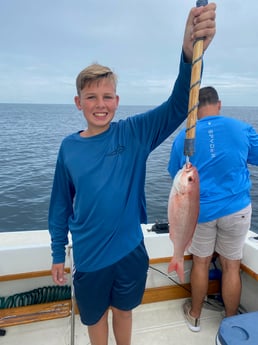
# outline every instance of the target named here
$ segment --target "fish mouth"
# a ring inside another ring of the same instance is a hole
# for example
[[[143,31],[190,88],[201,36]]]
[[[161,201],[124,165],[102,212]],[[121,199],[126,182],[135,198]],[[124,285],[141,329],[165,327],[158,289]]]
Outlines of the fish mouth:
[[[192,164],[189,162],[187,162],[185,166],[186,170],[187,171],[191,169],[192,168]]]

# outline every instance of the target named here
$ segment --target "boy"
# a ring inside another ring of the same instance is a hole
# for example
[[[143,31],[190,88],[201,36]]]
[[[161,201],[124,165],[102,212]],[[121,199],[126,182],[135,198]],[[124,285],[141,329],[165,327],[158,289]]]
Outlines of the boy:
[[[65,283],[64,271],[65,249],[68,231],[72,234],[74,260],[75,267],[74,280],[75,294],[82,322],[87,325],[90,339],[92,345],[106,345],[108,341],[108,311],[111,307],[113,315],[113,329],[117,345],[129,345],[131,341],[132,319],[132,309],[140,304],[144,291],[148,267],[148,257],[144,245],[141,224],[147,222],[144,190],[146,163],[149,154],[173,132],[185,118],[187,113],[193,46],[193,40],[203,37],[205,50],[215,34],[215,3],[206,6],[192,9],[187,20],[179,75],[172,93],[168,100],[158,107],[145,113],[112,123],[119,101],[116,91],[116,75],[107,67],[95,64],[88,67],[79,74],[76,81],[77,91],[75,102],[78,109],[82,111],[87,122],[87,128],[64,139],[61,145],[57,161],[49,212],[49,228],[51,236],[53,261],[52,274],[54,282],[60,285]]]

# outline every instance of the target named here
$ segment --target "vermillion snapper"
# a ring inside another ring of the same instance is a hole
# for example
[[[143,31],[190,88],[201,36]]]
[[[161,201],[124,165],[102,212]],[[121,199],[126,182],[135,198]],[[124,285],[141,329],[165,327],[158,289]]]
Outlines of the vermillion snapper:
[[[168,215],[170,239],[172,240],[174,248],[174,253],[168,268],[168,272],[176,271],[181,283],[184,282],[184,253],[191,243],[194,232],[196,226],[199,213],[199,200],[200,196],[199,177],[197,169],[190,163],[187,163],[183,168],[178,171],[174,179],[169,198],[168,205]]]

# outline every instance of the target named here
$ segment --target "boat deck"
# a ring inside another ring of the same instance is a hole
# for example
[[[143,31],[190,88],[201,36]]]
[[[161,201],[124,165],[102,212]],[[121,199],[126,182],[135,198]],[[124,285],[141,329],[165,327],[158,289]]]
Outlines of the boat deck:
[[[139,305],[134,311],[133,320],[133,329],[132,344],[143,345],[177,344],[184,345],[214,345],[217,332],[222,318],[221,311],[217,310],[212,310],[208,307],[204,307],[201,316],[201,331],[197,333],[190,331],[185,323],[182,311],[182,305],[185,299],[172,300]],[[41,345],[71,345],[71,317],[57,319],[48,321],[36,322],[29,324],[7,327],[5,336],[1,337],[0,341],[2,345],[30,345],[34,344]],[[81,344],[88,345],[89,341],[86,327],[82,325],[77,314],[75,317],[75,336],[74,345],[79,345]],[[115,345],[113,333],[110,330],[109,345]]]

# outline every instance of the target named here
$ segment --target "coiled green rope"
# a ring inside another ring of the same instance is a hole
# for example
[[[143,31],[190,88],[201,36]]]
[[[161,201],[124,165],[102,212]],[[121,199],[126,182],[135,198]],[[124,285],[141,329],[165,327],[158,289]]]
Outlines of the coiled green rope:
[[[30,305],[37,304],[53,302],[62,300],[66,300],[71,298],[71,287],[67,285],[63,286],[48,286],[31,290],[27,292],[18,293],[14,295],[6,297],[0,297],[0,309],[28,306]]]

